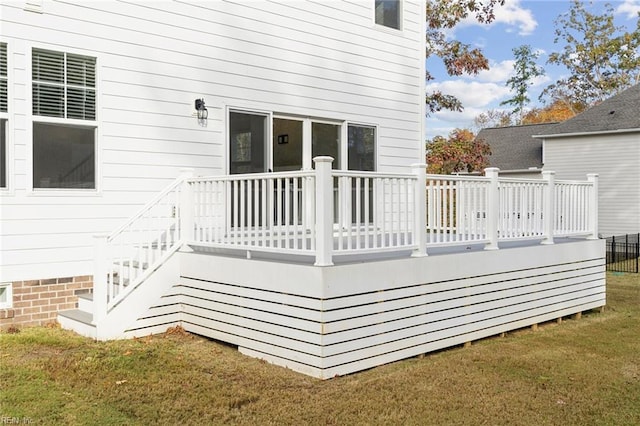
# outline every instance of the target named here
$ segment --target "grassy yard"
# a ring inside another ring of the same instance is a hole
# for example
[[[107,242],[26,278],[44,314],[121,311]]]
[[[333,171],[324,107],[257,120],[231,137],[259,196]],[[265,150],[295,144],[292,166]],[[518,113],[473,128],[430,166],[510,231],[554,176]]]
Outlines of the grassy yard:
[[[56,328],[29,328],[13,334],[0,334],[0,421],[28,420],[34,424],[162,424],[305,424],[316,425],[379,424],[600,425],[640,425],[640,275],[609,273],[608,278],[608,306],[604,313],[590,312],[577,319],[566,319],[559,325],[554,322],[541,325],[536,332],[528,329],[476,342],[469,348],[455,348],[322,382],[239,354],[234,348],[174,330],[160,336],[125,341],[94,342]]]

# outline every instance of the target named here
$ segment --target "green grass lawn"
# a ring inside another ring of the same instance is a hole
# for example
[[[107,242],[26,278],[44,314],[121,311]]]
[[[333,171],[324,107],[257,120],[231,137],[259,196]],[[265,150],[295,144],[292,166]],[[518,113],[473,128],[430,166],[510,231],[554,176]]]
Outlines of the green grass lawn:
[[[640,425],[640,275],[608,273],[608,305],[604,313],[590,312],[579,318],[544,324],[534,331],[528,329],[476,342],[469,348],[455,348],[324,381],[315,379],[241,355],[234,348],[175,330],[164,335],[127,341],[95,342],[56,328],[26,328],[15,334],[0,334],[0,421],[28,420],[34,424],[148,425],[155,424],[287,424],[332,425],[367,424],[608,425]]]

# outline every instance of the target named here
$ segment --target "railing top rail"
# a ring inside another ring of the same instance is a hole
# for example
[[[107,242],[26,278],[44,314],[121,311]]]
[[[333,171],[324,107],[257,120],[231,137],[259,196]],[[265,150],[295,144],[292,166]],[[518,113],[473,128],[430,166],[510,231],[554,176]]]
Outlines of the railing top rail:
[[[555,184],[558,185],[558,184],[565,185],[577,185],[592,186],[593,184],[592,182],[585,180],[586,181],[574,180],[555,180]]]
[[[125,222],[108,235],[107,241],[112,241],[115,237],[121,233],[128,227],[141,217],[144,213],[161,200],[168,194],[173,191],[182,184],[185,179],[184,177],[179,177],[174,181],[151,200],[147,203]]]
[[[332,175],[336,177],[355,177],[378,178],[386,178],[415,179],[416,175],[414,174],[381,172],[369,171],[342,170],[332,170]]]
[[[271,179],[283,178],[300,177],[310,177],[315,175],[315,170],[301,170],[299,171],[273,172],[255,173],[213,176],[199,176],[188,178],[185,182],[191,183],[195,183],[209,181],[227,181],[248,180]]]
[[[489,182],[489,178],[485,176],[458,175],[452,175],[430,174],[426,174],[426,180],[437,180],[460,181],[468,181],[485,182]]]
[[[528,183],[539,184],[543,185],[546,184],[546,181],[542,179],[530,178],[524,178],[504,177],[500,177],[499,176],[498,181],[502,183]]]

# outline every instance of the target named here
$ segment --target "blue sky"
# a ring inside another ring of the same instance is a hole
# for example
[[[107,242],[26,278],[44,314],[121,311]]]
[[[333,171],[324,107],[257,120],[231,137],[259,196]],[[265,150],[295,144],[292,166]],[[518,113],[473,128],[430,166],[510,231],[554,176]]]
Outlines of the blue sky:
[[[513,48],[526,44],[541,53],[537,63],[545,69],[546,75],[538,79],[530,89],[529,96],[534,107],[542,88],[566,74],[566,70],[560,67],[552,67],[546,64],[549,54],[562,48],[560,44],[554,44],[554,20],[561,14],[568,12],[570,5],[569,0],[507,0],[505,5],[497,8],[495,21],[490,25],[481,25],[470,19],[457,26],[448,36],[481,48],[490,63],[491,69],[472,77],[448,77],[438,59],[427,61],[427,66],[437,79],[427,83],[427,89],[438,89],[446,93],[455,95],[462,100],[465,109],[461,114],[445,111],[433,114],[426,119],[427,130],[425,136],[429,139],[436,135],[446,136],[455,127],[472,128],[474,116],[490,109],[506,109],[498,104],[511,96],[506,83],[513,70]],[[640,9],[640,0],[608,1],[615,9],[616,26],[624,26],[628,30],[634,30]],[[599,13],[604,11],[605,1],[594,1],[591,6],[588,2],[584,2],[588,10]]]

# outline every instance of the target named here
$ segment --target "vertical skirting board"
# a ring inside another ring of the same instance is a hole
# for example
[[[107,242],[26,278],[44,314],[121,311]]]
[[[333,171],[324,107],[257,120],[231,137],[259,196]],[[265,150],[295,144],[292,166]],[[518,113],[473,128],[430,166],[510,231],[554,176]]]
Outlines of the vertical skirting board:
[[[182,303],[182,325],[189,331],[238,345],[242,352],[316,377],[325,378],[349,373],[602,306],[606,304],[604,246],[601,241],[577,240],[549,246],[536,245],[492,251],[472,252],[321,267],[260,260],[230,258],[200,254],[183,254],[180,284],[175,289]]]

